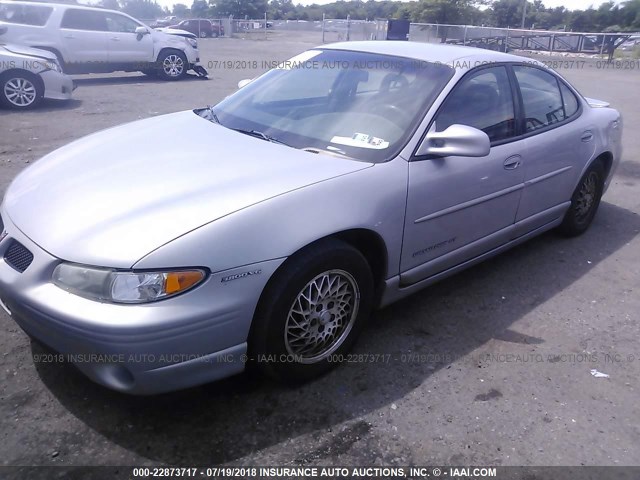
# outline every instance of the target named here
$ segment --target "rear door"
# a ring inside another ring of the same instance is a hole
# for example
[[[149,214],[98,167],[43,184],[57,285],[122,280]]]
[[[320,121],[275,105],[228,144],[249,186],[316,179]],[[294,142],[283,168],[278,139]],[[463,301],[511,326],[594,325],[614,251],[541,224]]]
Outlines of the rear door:
[[[509,241],[523,186],[522,152],[524,148],[524,140],[517,137],[518,131],[514,91],[505,65],[474,70],[462,78],[437,113],[432,128],[439,132],[454,124],[468,125],[484,131],[491,140],[491,150],[487,156],[476,158],[454,156],[435,158],[414,159],[410,162],[408,196],[401,264],[401,282],[406,285],[422,280],[490,250]]]
[[[144,64],[154,60],[153,55],[153,41],[150,34],[136,34],[135,29],[143,25],[124,15],[110,12],[106,14],[106,22],[108,30],[108,52],[109,62],[113,64],[133,64],[137,63]],[[142,64],[140,68],[145,68]]]
[[[571,198],[572,192],[582,168],[591,157],[595,148],[594,130],[580,117],[581,107],[577,97],[565,83],[553,74],[541,68],[529,65],[514,65],[513,69],[521,97],[524,119],[525,148],[523,152],[524,162],[525,186],[516,219],[516,235],[520,235],[545,225],[562,215]]]
[[[106,17],[104,13],[88,10],[69,8],[63,14],[60,27],[60,35],[65,64],[77,64],[104,63],[108,62],[107,33]]]

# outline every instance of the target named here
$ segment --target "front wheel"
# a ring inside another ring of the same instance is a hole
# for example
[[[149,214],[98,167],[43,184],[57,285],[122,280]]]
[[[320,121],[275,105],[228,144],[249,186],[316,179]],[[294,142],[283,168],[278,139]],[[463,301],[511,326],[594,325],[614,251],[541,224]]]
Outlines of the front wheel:
[[[596,160],[587,170],[581,179],[572,196],[570,208],[566,213],[562,223],[558,228],[559,232],[567,236],[576,236],[582,234],[587,230],[596,214],[603,193],[605,177],[605,168],[601,161]]]
[[[33,108],[39,104],[43,97],[44,91],[42,84],[37,76],[29,72],[23,71],[10,71],[3,75],[0,75],[0,103],[7,107],[14,109],[23,110]]]
[[[179,80],[185,77],[189,67],[187,58],[183,52],[176,50],[170,50],[160,55],[159,60],[159,66],[158,73],[161,78],[165,80]]]
[[[364,323],[371,313],[373,302],[373,279],[368,263],[359,251],[347,244],[337,240],[329,240],[312,246],[290,258],[270,282],[263,294],[255,316],[249,343],[251,356],[261,370],[277,380],[292,382],[304,381],[320,375],[336,366],[353,345]]]

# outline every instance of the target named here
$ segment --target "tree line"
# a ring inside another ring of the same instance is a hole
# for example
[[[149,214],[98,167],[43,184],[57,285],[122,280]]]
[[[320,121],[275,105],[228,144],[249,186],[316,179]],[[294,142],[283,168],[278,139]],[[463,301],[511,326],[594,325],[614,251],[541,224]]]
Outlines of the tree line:
[[[327,18],[343,19],[349,17],[356,20],[383,18],[401,18],[424,23],[483,25],[487,26],[519,28],[522,23],[524,0],[417,0],[406,2],[390,0],[348,0],[341,0],[322,5],[315,4],[307,5],[295,4],[293,0],[193,0],[192,4],[176,3],[172,9],[163,8],[154,0],[100,0],[103,7],[122,10],[138,18],[150,19],[172,14],[179,17],[216,18],[232,16],[236,18],[263,18],[265,11],[270,20],[297,20],[314,21],[321,20],[324,13]],[[620,4],[608,1],[596,8],[590,7],[583,10],[569,10],[562,6],[553,8],[545,7],[542,0],[535,0],[526,2],[525,28],[595,32],[640,31],[640,0],[629,0]]]

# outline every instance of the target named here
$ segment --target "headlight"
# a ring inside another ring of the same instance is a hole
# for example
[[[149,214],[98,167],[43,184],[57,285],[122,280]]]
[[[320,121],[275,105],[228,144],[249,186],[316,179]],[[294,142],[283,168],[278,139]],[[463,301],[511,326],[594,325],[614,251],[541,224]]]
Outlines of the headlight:
[[[197,42],[195,38],[185,37],[186,41],[195,49],[199,48],[198,47]]]
[[[59,73],[62,73],[62,69],[61,66],[57,60],[50,60],[49,63],[49,67],[53,70]]]
[[[205,271],[197,269],[185,270],[151,272],[119,271],[62,263],[55,268],[52,277],[53,283],[59,287],[77,295],[96,300],[118,303],[145,303],[163,299],[186,291],[201,283],[206,277]]]

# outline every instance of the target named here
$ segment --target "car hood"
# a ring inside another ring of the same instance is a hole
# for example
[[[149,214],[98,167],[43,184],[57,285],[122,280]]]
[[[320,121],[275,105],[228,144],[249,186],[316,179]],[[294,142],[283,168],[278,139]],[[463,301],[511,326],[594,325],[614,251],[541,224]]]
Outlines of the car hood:
[[[188,111],[148,119],[109,129],[78,140],[49,154],[22,172],[13,182],[5,195],[4,212],[22,232],[51,254],[65,260],[94,265],[127,268],[155,249],[205,224],[278,195],[338,176],[370,167],[368,163],[298,150],[233,131],[204,119],[192,112]]]
[[[2,48],[9,52],[14,54],[35,57],[41,58],[47,60],[56,61],[56,55],[48,51],[40,49],[17,45],[11,44],[0,44],[0,48]]]
[[[184,30],[171,27],[158,27],[154,29],[158,32],[170,35],[180,36],[193,38],[197,38],[196,35],[191,32]]]

